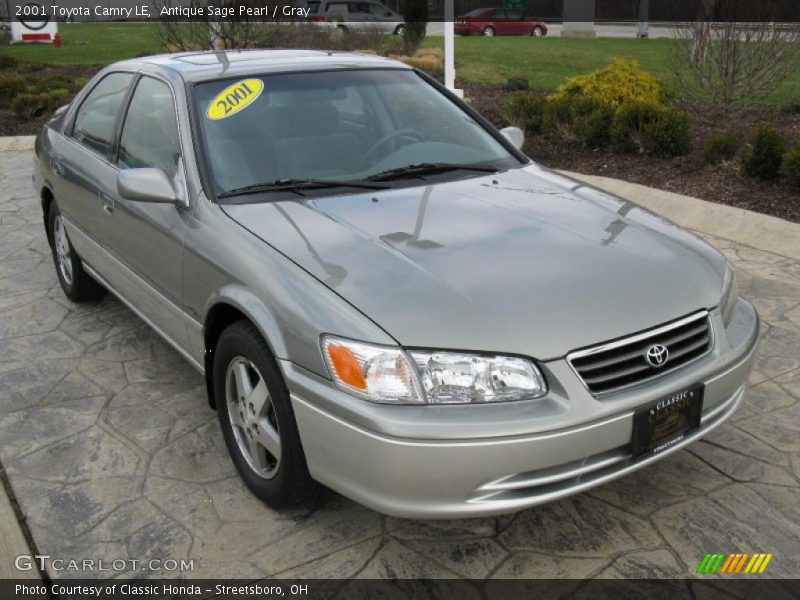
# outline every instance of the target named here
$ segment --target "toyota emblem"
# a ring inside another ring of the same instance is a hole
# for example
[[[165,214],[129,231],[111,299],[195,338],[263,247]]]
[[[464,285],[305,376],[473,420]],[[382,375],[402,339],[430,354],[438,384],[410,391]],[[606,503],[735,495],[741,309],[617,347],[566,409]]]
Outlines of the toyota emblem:
[[[648,348],[645,353],[645,358],[648,364],[655,368],[659,368],[667,362],[669,355],[668,349],[664,345],[656,344]]]

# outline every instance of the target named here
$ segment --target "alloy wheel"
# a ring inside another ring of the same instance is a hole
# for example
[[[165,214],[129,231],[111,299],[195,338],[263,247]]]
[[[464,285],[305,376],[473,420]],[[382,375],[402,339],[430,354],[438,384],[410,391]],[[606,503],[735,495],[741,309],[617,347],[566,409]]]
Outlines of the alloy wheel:
[[[67,284],[71,286],[73,282],[73,270],[70,245],[67,236],[61,215],[57,215],[54,220],[54,245],[59,269],[64,280]]]
[[[229,363],[226,375],[226,402],[230,422],[239,450],[252,470],[259,476],[265,479],[272,479],[279,469],[281,457],[281,441],[278,423],[271,397],[264,378],[252,362],[244,357],[238,356]]]

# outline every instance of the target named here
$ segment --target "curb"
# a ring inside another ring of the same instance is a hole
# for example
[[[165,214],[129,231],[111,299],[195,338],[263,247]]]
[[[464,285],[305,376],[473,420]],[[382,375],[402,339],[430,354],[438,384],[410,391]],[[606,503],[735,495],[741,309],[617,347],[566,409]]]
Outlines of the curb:
[[[707,201],[612,178],[560,171],[562,174],[633,202],[665,217],[684,228],[710,235],[794,260],[800,260],[800,224],[747,210]]]
[[[34,145],[35,136],[7,136],[3,137],[0,137],[0,152],[5,151],[25,151],[33,149]]]
[[[587,175],[565,171],[558,171],[564,175],[601,189],[642,206],[669,219],[682,227],[721,238],[794,260],[800,260],[800,224],[755,212],[728,206],[620,180],[606,177]],[[0,137],[0,151],[28,151],[33,148],[34,136]]]
[[[14,510],[2,484],[0,484],[0,558],[0,580],[16,579],[35,580],[41,581],[38,571],[34,569],[26,571],[18,571],[14,566],[14,558],[21,555],[30,556],[34,554],[29,547],[24,537]]]

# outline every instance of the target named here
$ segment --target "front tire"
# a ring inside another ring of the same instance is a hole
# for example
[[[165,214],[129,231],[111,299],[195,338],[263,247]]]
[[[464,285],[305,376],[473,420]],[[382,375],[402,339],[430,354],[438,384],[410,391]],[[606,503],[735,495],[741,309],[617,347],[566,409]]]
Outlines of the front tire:
[[[537,26],[532,29],[531,34],[532,37],[543,37],[544,33],[544,30],[539,26]]]
[[[394,35],[402,36],[404,32],[404,25],[399,25],[395,28],[394,33]]]
[[[273,508],[285,508],[306,502],[314,496],[318,487],[309,474],[288,391],[274,357],[257,329],[247,321],[239,321],[226,328],[220,336],[214,353],[213,382],[219,420],[228,451],[242,479],[253,494]]]
[[[493,27],[489,26],[488,26],[483,29],[482,34],[483,36],[488,37],[492,37],[495,35],[495,31]]]
[[[48,235],[57,276],[62,289],[66,296],[72,301],[78,303],[100,299],[107,291],[85,271],[81,260],[69,240],[63,218],[55,201],[51,201],[48,211]]]

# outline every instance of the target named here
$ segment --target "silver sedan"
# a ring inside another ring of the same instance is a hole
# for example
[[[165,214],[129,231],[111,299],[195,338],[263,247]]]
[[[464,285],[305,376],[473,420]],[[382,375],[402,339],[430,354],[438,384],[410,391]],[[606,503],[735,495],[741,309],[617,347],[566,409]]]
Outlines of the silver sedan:
[[[388,59],[350,54],[290,50],[168,55],[115,63],[95,76],[69,106],[58,111],[37,137],[34,182],[61,287],[74,302],[91,301],[110,289],[203,373],[233,461],[252,493],[277,508],[309,500],[320,483],[375,509],[392,515],[443,518],[507,513],[578,492],[639,469],[693,442],[730,417],[742,402],[758,336],[758,317],[752,305],[738,296],[735,274],[722,254],[685,230],[633,204],[538,166],[521,153],[521,131],[499,130],[425,74]]]

